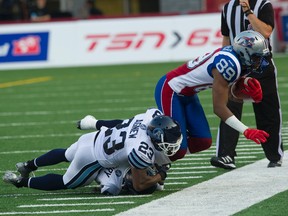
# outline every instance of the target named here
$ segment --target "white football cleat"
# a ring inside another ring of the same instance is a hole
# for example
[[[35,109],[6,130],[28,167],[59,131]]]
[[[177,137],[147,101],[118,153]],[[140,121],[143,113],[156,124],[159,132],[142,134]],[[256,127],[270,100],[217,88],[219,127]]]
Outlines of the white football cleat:
[[[97,120],[94,116],[90,115],[85,116],[84,118],[77,122],[77,128],[83,130],[97,130],[96,127]]]
[[[4,182],[15,185],[17,187],[19,187],[19,184],[22,179],[22,177],[20,176],[18,176],[14,173],[10,171],[6,171],[3,177],[2,178]]]

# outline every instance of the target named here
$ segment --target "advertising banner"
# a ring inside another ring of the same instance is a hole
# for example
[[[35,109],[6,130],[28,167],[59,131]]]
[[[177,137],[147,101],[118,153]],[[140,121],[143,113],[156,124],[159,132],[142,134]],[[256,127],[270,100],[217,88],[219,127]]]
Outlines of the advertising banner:
[[[65,22],[55,22],[2,25],[0,29],[0,69],[21,68],[57,67],[122,64],[177,61],[185,61],[196,57],[204,53],[212,51],[221,46],[222,38],[220,30],[220,17],[218,13],[215,14],[183,15],[173,16],[145,17],[109,19],[80,20]]]

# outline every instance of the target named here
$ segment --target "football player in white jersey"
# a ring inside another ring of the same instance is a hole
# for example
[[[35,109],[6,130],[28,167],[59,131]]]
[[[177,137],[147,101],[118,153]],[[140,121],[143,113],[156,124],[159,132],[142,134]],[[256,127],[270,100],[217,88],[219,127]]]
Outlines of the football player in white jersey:
[[[164,190],[164,182],[160,182],[141,192],[137,192],[133,187],[132,183],[131,166],[126,164],[125,165],[121,165],[117,167],[109,168],[102,168],[94,180],[100,185],[100,190],[102,194],[109,195],[117,195],[120,193],[145,194],[152,193],[156,190]],[[103,126],[110,127],[114,126],[122,122],[122,120],[116,120],[110,121],[104,120],[97,120],[94,116],[88,115],[84,117],[84,118],[77,122],[77,128],[83,130],[97,130]],[[158,167],[158,170],[162,169],[165,172],[169,170],[171,165],[171,161],[168,156],[160,151],[155,151],[155,164],[148,168],[147,171],[148,175],[155,175]]]
[[[194,153],[207,149],[211,146],[212,142],[211,134],[205,114],[197,94],[201,91],[212,87],[213,111],[219,118],[231,127],[243,134],[248,139],[252,140],[257,143],[265,143],[269,134],[264,131],[255,129],[249,128],[236,118],[226,105],[228,100],[229,92],[229,86],[241,76],[256,72],[261,72],[262,66],[267,66],[267,61],[262,57],[269,54],[269,50],[264,38],[259,32],[251,31],[244,31],[237,35],[232,46],[227,46],[201,56],[188,62],[164,75],[157,83],[155,91],[155,98],[158,108],[166,115],[170,116],[180,124],[183,136],[183,140],[180,148],[178,152],[169,158],[173,161],[183,158],[187,151]],[[253,82],[248,84],[250,91],[246,93],[253,99],[262,86],[253,85]]]
[[[41,190],[49,190],[72,189],[89,184],[95,179],[100,170],[104,168],[127,167],[131,166],[131,171],[133,188],[139,192],[144,191],[157,183],[165,180],[167,174],[164,169],[159,169],[156,175],[147,175],[147,169],[155,163],[155,154],[159,152],[168,156],[171,156],[177,152],[182,141],[182,136],[179,124],[168,116],[164,116],[160,110],[156,109],[148,109],[145,113],[139,114],[130,119],[122,120],[98,121],[96,128],[101,130],[82,135],[76,142],[66,149],[54,149],[41,156],[23,163],[24,162],[16,163],[17,171],[21,174],[18,177],[14,172],[8,171],[4,174],[3,179],[5,182],[10,183],[18,187],[28,187]],[[64,175],[54,174],[48,174],[44,176],[34,177],[29,177],[30,173],[40,167],[56,164],[64,161],[71,162]]]
[[[134,194],[132,195],[138,194],[136,195],[143,194],[150,194],[154,192],[156,190],[163,190],[164,188],[164,182],[159,182],[144,190],[140,191],[136,191],[133,186],[131,170],[131,166],[117,166],[119,167],[111,168],[105,168],[101,169],[98,175],[96,176],[95,181],[99,184],[100,188],[100,192],[105,195],[111,195],[115,196],[121,194]],[[165,173],[170,167],[170,163],[160,166],[157,163],[157,168],[153,166],[154,167],[149,167],[147,170],[147,174],[150,175],[156,175],[158,171],[159,167],[164,170]]]

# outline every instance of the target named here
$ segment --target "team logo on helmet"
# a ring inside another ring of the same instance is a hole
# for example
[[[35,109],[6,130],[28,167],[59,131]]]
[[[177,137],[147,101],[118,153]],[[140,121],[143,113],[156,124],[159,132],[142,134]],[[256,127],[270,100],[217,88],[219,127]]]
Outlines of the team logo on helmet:
[[[244,47],[252,48],[253,47],[255,43],[254,44],[255,38],[249,37],[243,37],[243,39],[244,40],[240,41],[239,45],[243,46]]]
[[[164,134],[162,129],[160,128],[155,128],[153,131],[154,138],[158,140],[156,141],[163,141],[163,134]]]

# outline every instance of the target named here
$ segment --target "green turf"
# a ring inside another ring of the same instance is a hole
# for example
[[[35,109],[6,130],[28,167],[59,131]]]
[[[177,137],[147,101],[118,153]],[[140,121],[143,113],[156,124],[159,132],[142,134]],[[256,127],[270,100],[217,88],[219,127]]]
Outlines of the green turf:
[[[19,85],[0,89],[0,172],[2,176],[5,170],[15,170],[15,163],[31,159],[53,148],[65,148],[77,140],[80,135],[85,133],[75,128],[75,122],[90,113],[100,119],[127,118],[144,111],[150,107],[155,107],[154,96],[154,87],[159,78],[167,72],[181,63],[169,63],[146,64],[69,68],[0,71],[0,84],[39,77],[52,77],[50,81],[24,85]],[[210,166],[209,160],[216,150],[214,144],[211,150],[187,157],[175,163],[171,171],[167,180],[167,184],[164,191],[156,192],[152,196],[134,197],[104,197],[99,194],[98,190],[94,191],[94,186],[65,191],[47,192],[24,188],[17,189],[0,181],[0,215],[9,212],[28,212],[21,215],[41,214],[60,215],[68,215],[60,211],[79,211],[68,213],[77,216],[82,214],[89,215],[112,215],[158,198],[222,174],[227,171],[220,169],[212,169],[216,172],[206,172],[206,168],[196,170],[205,173],[197,174],[182,173],[175,168],[187,167],[187,172],[194,167],[201,166],[205,167]],[[258,204],[238,214],[242,215],[265,215],[269,211],[273,215],[285,215],[277,212],[285,209],[288,191]],[[288,78],[286,68],[288,57],[279,57],[275,59],[278,69],[279,86],[283,113],[283,125],[286,131],[288,126],[287,115],[288,100],[287,89]],[[209,120],[214,140],[219,120],[212,112],[211,99],[211,91],[207,90],[198,94]],[[244,159],[237,159],[237,168],[265,157],[260,147],[248,141],[244,142],[251,144],[251,149],[256,152],[250,160]],[[36,176],[43,175],[50,172],[61,173],[65,172],[66,163],[36,171]],[[256,126],[250,104],[246,104],[243,120],[247,125]],[[202,159],[197,164],[192,160],[195,156]],[[66,206],[47,206],[47,204],[66,204]],[[96,212],[85,212],[100,208],[104,211]],[[201,175],[203,178],[190,178],[188,177]],[[245,151],[239,148],[239,152],[245,156]],[[285,142],[286,150],[287,134],[284,134]],[[56,198],[66,198],[66,200],[52,200]],[[71,200],[71,198],[79,198],[79,200]],[[122,204],[117,202],[130,202]],[[37,207],[30,205],[43,205]]]

